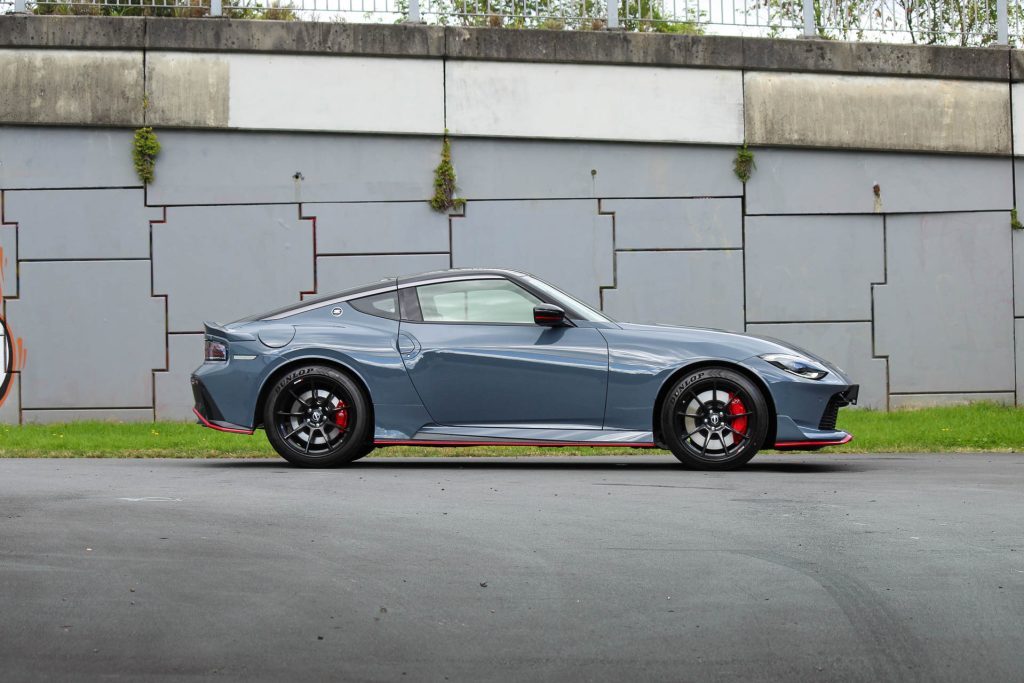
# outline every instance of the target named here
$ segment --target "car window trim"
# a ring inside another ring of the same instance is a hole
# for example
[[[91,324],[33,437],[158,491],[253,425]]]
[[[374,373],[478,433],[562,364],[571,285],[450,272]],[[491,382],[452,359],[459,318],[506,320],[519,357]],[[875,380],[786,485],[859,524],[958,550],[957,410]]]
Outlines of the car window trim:
[[[322,301],[299,308],[290,310],[284,313],[262,319],[264,320],[276,320],[285,318],[315,310],[332,305],[391,291],[392,292],[396,291],[397,287],[393,284],[389,286],[357,293],[337,297],[326,301]]]

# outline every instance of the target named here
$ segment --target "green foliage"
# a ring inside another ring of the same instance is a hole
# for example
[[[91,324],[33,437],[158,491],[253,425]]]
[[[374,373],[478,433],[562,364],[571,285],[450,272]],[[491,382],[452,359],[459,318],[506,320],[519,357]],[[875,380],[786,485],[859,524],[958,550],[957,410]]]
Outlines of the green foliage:
[[[454,197],[457,191],[455,170],[451,158],[450,142],[446,130],[442,142],[442,149],[441,160],[435,169],[434,176],[434,194],[430,201],[430,206],[436,211],[444,213],[456,209],[461,209],[465,203],[465,199]]]
[[[909,37],[911,42],[917,44],[940,44],[986,46],[996,41],[996,3],[985,0],[896,0],[890,5],[872,0],[813,0],[813,10],[819,38],[848,41],[889,34]],[[791,0],[756,0],[749,8],[749,13],[768,11],[769,37],[793,36],[799,33],[793,26],[802,26],[802,4]],[[1010,2],[1008,9],[1010,27],[1019,26],[1024,20],[1024,6]]]
[[[743,146],[737,149],[737,154],[734,163],[734,172],[737,178],[745,184],[749,179],[753,170],[756,169],[756,165],[753,152],[749,150],[745,143]]]
[[[161,147],[156,135],[151,127],[144,127],[135,131],[133,146],[133,159],[136,172],[140,180],[145,184],[150,184],[154,181],[155,161],[160,152]]]
[[[1024,230],[1024,224],[1021,223],[1018,217],[1018,211],[1016,208],[1012,208],[1010,214],[1010,224],[1012,229],[1017,230]]]

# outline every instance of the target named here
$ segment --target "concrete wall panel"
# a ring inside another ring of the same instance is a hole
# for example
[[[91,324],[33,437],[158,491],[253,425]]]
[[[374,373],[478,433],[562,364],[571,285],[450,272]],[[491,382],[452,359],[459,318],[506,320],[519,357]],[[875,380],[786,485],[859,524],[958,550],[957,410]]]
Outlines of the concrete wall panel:
[[[470,202],[466,205],[465,218],[452,218],[452,262],[455,267],[495,267],[516,269],[531,273],[554,284],[595,307],[599,305],[601,287],[611,285],[613,281],[612,217],[598,214],[597,202],[592,200],[566,200],[562,201]]]
[[[1014,296],[1015,308],[1014,315],[1020,317],[1024,317],[1024,230],[1014,230],[1012,233],[1012,240],[1014,283]]]
[[[230,126],[236,128],[439,134],[445,130],[443,61],[434,59],[402,59],[343,56],[313,56],[258,54],[233,54],[225,57],[230,66]]]
[[[14,297],[18,296],[17,257],[17,226],[12,223],[8,225],[0,224],[0,316],[3,312],[2,297]]]
[[[634,199],[606,200],[601,203],[602,212],[615,213],[616,249],[650,249],[743,248],[742,203],[740,199],[702,199]]]
[[[824,214],[884,212],[889,213],[1011,209],[1013,199],[1011,162],[1005,159],[976,157],[970,158],[933,155],[761,149],[755,151],[756,167],[747,186],[747,214]],[[877,207],[873,187],[879,184],[880,202]]]
[[[0,424],[13,425],[19,424],[21,411],[19,391],[20,377],[20,373],[14,373],[11,378],[8,393],[6,398],[0,405]]]
[[[155,391],[155,416],[157,420],[187,420],[195,418],[192,410],[194,403],[190,381],[190,374],[203,363],[204,349],[204,336],[200,334],[176,334],[167,336],[168,371],[154,373]]]
[[[27,424],[45,424],[66,423],[80,421],[135,422],[152,422],[154,413],[152,409],[67,409],[47,410],[27,409],[23,410],[23,421]]]
[[[887,380],[885,359],[873,357],[871,322],[859,323],[807,323],[785,324],[747,324],[747,331],[752,334],[767,336],[789,342],[827,359],[845,371],[860,388],[858,407],[882,410],[887,410]]]
[[[337,204],[303,204],[303,215],[316,217],[318,254],[370,254],[416,252],[447,252],[449,248],[449,219],[447,214],[432,210],[427,202],[370,202]]]
[[[871,319],[871,283],[885,281],[885,253],[882,216],[787,216],[783,217],[750,217],[746,224],[746,278],[748,322],[842,321]]]
[[[358,285],[371,283],[386,278],[448,268],[450,260],[448,254],[398,254],[377,256],[330,256],[317,258],[317,266],[318,294],[327,294]]]
[[[409,137],[328,136],[307,134],[179,131],[163,131],[160,136],[163,146],[156,173],[156,181],[148,190],[149,203],[154,205],[366,201],[427,201],[433,193],[433,170],[440,158],[441,146],[439,138]]]
[[[143,52],[139,51],[0,49],[0,91],[3,95],[0,111],[0,124],[78,124],[104,126],[138,126],[143,124]]]
[[[670,251],[666,252],[619,252],[616,257],[617,284],[615,288],[604,290],[604,310],[617,319],[630,322],[679,324],[742,331],[744,327],[742,253],[738,251]]]
[[[1017,318],[1015,322],[1016,369],[1016,397],[1017,405],[1024,406],[1024,318]]]
[[[741,196],[744,188],[732,171],[734,148],[669,145],[517,140],[454,139],[451,143],[461,196],[473,199],[540,199],[616,197],[686,197]]]
[[[592,139],[739,144],[743,142],[743,88],[741,72],[728,70],[564,64],[516,63],[478,61],[447,61],[445,85],[448,127],[455,135],[505,136],[575,139]]]
[[[229,62],[224,56],[213,54],[149,51],[146,56],[146,94],[147,98],[146,121],[149,126],[224,127],[229,126]]]
[[[24,262],[20,264],[22,292],[19,299],[6,302],[10,327],[23,339],[28,359],[21,373],[22,409],[89,408],[140,408],[152,406],[152,370],[165,365],[164,302],[150,296],[150,265],[148,261],[67,261],[63,262]]]
[[[131,155],[133,135],[129,130],[0,126],[0,189],[86,188],[142,186],[133,168]]]
[[[150,256],[149,221],[162,219],[162,209],[145,206],[145,193],[140,189],[117,189],[113,190],[13,191],[5,193],[5,218],[19,224],[19,258],[28,259],[143,258]]]
[[[1010,233],[1004,212],[988,213],[892,216],[887,218],[888,284],[875,288],[876,353],[890,357],[890,390],[897,393],[1013,391],[1013,318]]]
[[[1014,392],[971,393],[962,393],[914,394],[893,394],[890,399],[890,406],[892,410],[915,409],[942,406],[962,405],[974,402],[992,402],[1007,405],[1014,405]]]
[[[953,152],[980,154],[1009,154],[1011,150],[1009,86],[1005,83],[824,74],[758,72],[746,72],[744,76],[744,107],[747,142],[751,144],[859,149]]]
[[[227,322],[299,300],[301,292],[313,290],[313,221],[300,219],[295,205],[255,206],[175,207],[168,209],[166,223],[153,224],[153,293],[168,295],[169,332],[201,332],[203,321]]]

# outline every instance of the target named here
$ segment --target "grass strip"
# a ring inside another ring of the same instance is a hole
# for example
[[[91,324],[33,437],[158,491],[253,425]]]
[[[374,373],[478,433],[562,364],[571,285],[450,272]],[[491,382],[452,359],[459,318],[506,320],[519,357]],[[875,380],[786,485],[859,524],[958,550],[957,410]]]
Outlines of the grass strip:
[[[92,421],[45,425],[0,426],[0,457],[189,458],[251,458],[278,457],[260,431],[251,437],[217,432],[191,423],[169,422],[147,423],[117,423]],[[838,427],[855,435],[854,441],[844,446],[830,448],[824,452],[841,453],[920,452],[1024,452],[1024,409],[988,403],[891,412],[843,409],[840,413]],[[637,449],[599,448],[468,447],[462,448],[389,447],[375,451],[373,457],[515,456],[538,455],[641,455],[663,452]]]

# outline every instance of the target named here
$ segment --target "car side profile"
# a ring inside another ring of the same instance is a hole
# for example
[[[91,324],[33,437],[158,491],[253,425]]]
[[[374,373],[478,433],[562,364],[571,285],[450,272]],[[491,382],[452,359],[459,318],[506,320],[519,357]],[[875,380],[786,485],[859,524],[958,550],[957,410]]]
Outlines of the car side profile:
[[[384,280],[223,325],[206,323],[205,362],[191,377],[197,419],[206,427],[249,435],[261,427],[278,453],[293,464],[306,467],[336,466],[357,460],[376,448],[397,445],[444,446],[502,445],[668,448],[686,467],[727,470],[748,462],[761,448],[814,449],[848,442],[853,437],[835,427],[839,408],[857,401],[858,389],[839,368],[807,352],[775,340],[709,329],[617,322],[535,276],[509,270],[469,269],[433,272]]]

